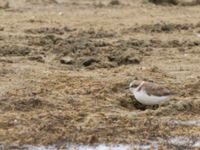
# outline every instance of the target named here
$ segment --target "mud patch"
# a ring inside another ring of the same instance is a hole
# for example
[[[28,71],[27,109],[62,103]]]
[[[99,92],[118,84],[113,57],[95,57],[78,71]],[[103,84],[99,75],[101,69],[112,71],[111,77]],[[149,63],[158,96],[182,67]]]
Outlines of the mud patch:
[[[121,106],[129,110],[134,110],[135,109],[144,111],[145,110],[148,108],[151,108],[149,107],[148,107],[139,103],[139,101],[138,103],[136,99],[135,101],[132,97],[132,99],[128,99],[128,100],[121,99],[119,100],[120,104],[120,106]]]
[[[200,41],[190,40],[181,40],[175,39],[164,41],[157,39],[153,38],[148,40],[129,38],[125,40],[121,39],[116,40],[117,33],[103,29],[97,29],[91,28],[87,30],[80,29],[76,29],[73,33],[69,32],[64,32],[62,28],[61,29],[57,28],[55,31],[47,28],[48,30],[45,28],[44,32],[41,28],[38,29],[30,29],[30,33],[33,31],[37,33],[39,32],[42,36],[28,36],[28,45],[31,46],[38,47],[46,56],[51,54],[55,56],[54,61],[58,63],[67,64],[67,69],[74,68],[86,68],[90,69],[105,68],[112,68],[117,67],[123,65],[137,65],[141,63],[144,56],[148,56],[159,47],[163,49],[168,48],[177,48],[182,49],[196,47],[200,45]],[[159,24],[160,29],[156,26],[151,26],[161,32],[166,31],[172,32],[176,30],[188,30],[190,27],[190,25],[177,25],[172,24],[164,26]],[[67,57],[73,59],[73,63],[63,63],[62,59]],[[148,26],[144,27],[151,32],[151,28]],[[60,34],[64,34],[63,36],[59,36]],[[167,27],[169,30],[165,30]],[[25,33],[29,34],[29,32]]]
[[[188,84],[184,85],[184,88],[186,92],[184,93],[185,97],[187,95],[194,95],[200,92],[200,81],[198,81]]]
[[[67,57],[77,61],[73,61],[75,62],[69,64],[72,65],[76,68],[86,67],[91,69],[100,68],[109,68],[122,65],[137,64],[141,63],[141,57],[139,57],[139,53],[134,50],[127,50],[125,45],[122,43],[113,43],[107,42],[106,38],[111,39],[115,37],[115,33],[111,32],[101,29],[97,30],[93,29],[88,30],[80,30],[72,34],[70,33],[64,37],[59,37],[53,34],[49,34],[45,36],[39,37],[41,36],[35,37],[30,37],[28,42],[29,46],[37,46],[41,47],[45,53],[49,51],[57,56],[55,60],[63,63],[62,58]],[[140,43],[135,43],[135,46],[141,46]],[[125,51],[120,51],[122,47]]]
[[[43,56],[40,55],[36,56],[38,55],[34,56],[29,56],[28,59],[32,61],[36,61],[42,63],[46,62],[45,61]]]
[[[18,111],[27,112],[32,111],[36,109],[41,109],[45,107],[45,106],[50,107],[54,106],[48,103],[48,102],[43,100],[39,98],[35,98],[31,97],[33,98],[19,99],[20,100],[16,99],[6,99],[8,98],[1,99],[0,104],[2,110],[7,111]]]
[[[40,4],[45,5],[54,4],[58,4],[57,0],[26,0],[26,3],[34,5],[42,5]]]
[[[64,27],[60,29],[61,28],[52,27],[54,28],[44,27],[43,28],[33,29],[29,29],[25,30],[25,33],[27,33],[31,34],[29,33],[34,34],[53,34],[62,35],[66,32],[69,32],[77,30],[75,29],[71,29],[67,27]]]
[[[109,3],[109,5],[120,5],[122,3],[118,0],[111,0]]]
[[[0,25],[0,31],[4,31],[4,27],[1,27]]]
[[[173,5],[188,6],[195,6],[200,4],[199,0],[147,0],[151,3],[153,3],[157,5]]]
[[[11,7],[8,5],[10,5],[8,1],[4,1],[6,2],[1,3],[3,2],[0,3],[0,9],[7,9]]]
[[[161,107],[153,112],[154,115],[158,116],[163,115],[167,115],[171,114],[172,115],[178,112],[181,113],[182,111],[182,113],[186,112],[184,113],[190,112],[199,114],[200,112],[199,110],[200,106],[200,101],[198,100],[194,101],[190,100],[184,101],[185,100],[181,100],[177,102],[169,102],[171,103],[164,107]]]
[[[87,30],[79,30],[78,35],[78,37],[85,36],[83,37],[94,38],[98,39],[103,38],[114,38],[116,36],[116,32],[111,30],[111,31],[106,30],[102,28],[98,29],[90,28]]]
[[[0,70],[0,76],[5,76],[9,74],[13,74],[16,73],[12,70],[2,67]],[[10,63],[9,61],[8,63]],[[0,62],[1,62],[1,61],[0,60]],[[6,62],[7,62],[7,61],[6,60]]]
[[[31,51],[32,50],[28,47],[22,47],[14,45],[1,45],[0,48],[0,56],[24,56],[28,55]]]
[[[183,31],[192,30],[196,28],[199,28],[199,26],[197,23],[196,25],[192,24],[181,24],[165,23],[158,23],[156,24],[147,25],[143,25],[136,27],[130,28],[123,31],[126,32],[143,32],[156,33],[160,33],[164,32],[165,33],[178,32]]]
[[[148,1],[157,5],[176,5],[180,2],[177,0],[148,0]]]

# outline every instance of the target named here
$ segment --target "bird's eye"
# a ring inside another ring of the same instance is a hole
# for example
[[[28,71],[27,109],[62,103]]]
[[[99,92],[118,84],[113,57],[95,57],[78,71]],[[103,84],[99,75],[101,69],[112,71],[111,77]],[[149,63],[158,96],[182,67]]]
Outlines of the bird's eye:
[[[135,88],[138,86],[136,84],[131,84],[133,85],[130,87]]]

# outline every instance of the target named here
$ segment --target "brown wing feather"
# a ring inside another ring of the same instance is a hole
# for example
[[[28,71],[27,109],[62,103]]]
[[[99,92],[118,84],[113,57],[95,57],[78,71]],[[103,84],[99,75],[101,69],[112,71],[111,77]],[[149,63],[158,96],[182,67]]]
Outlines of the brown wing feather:
[[[142,88],[145,90],[147,91],[145,92],[149,95],[160,96],[167,96],[172,95],[172,92],[168,89],[167,88],[157,84],[153,83],[147,83],[147,82],[143,84]]]

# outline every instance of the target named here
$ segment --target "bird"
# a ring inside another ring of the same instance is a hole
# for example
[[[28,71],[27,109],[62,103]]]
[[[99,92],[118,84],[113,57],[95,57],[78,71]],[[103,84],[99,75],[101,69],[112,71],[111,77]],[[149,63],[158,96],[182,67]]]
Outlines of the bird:
[[[136,100],[140,103],[144,105],[159,105],[169,100],[175,93],[171,91],[167,88],[159,84],[154,83],[145,81],[133,80],[129,85],[129,89],[134,96]]]

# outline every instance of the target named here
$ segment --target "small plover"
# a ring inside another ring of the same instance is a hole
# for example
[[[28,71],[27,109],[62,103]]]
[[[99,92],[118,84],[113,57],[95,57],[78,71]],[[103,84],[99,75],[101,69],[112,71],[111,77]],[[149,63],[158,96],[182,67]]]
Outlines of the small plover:
[[[155,83],[154,83],[143,81],[134,80],[134,81],[130,83],[129,87],[128,87],[129,89],[133,94],[137,101],[138,101],[142,104],[147,105],[158,105],[163,103],[169,100],[172,95],[174,95],[175,94],[168,89],[167,88]]]

